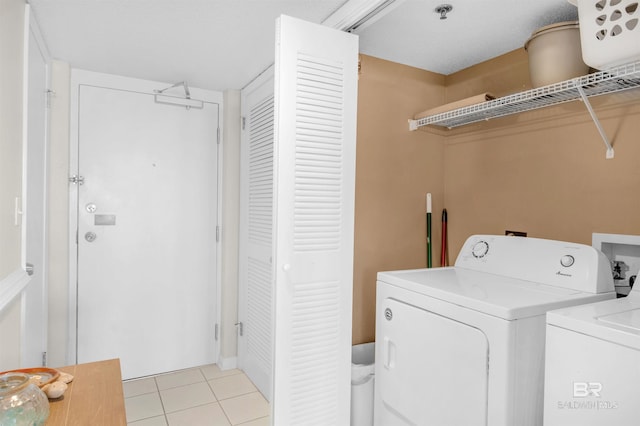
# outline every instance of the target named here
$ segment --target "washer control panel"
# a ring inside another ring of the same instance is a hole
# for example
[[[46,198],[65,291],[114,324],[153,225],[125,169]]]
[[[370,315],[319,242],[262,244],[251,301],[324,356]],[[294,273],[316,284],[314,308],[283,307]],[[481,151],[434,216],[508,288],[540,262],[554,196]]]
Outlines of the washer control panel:
[[[613,284],[610,264],[604,255],[593,247],[575,243],[524,237],[493,235],[475,235],[468,238],[461,250],[455,263],[456,267],[566,288],[594,293],[607,292]]]

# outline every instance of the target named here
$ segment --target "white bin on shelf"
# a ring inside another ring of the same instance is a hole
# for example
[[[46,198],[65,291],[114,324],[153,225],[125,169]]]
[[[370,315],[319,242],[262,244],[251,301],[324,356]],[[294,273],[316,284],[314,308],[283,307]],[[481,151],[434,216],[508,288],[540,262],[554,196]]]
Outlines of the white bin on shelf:
[[[374,381],[375,361],[375,342],[362,344],[352,346],[351,383],[351,426],[373,426]]]
[[[582,54],[585,64],[600,70],[605,70],[633,62],[640,61],[640,44],[638,40],[640,36],[640,8],[637,0],[568,0],[578,7]]]

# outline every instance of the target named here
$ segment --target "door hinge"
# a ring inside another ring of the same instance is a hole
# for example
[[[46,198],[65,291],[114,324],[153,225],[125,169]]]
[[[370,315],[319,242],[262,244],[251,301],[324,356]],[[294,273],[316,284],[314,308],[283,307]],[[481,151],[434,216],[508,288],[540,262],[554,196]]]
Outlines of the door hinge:
[[[216,322],[215,327],[214,337],[215,341],[218,341],[219,339],[219,326]]]
[[[26,272],[28,276],[32,276],[34,273],[34,265],[30,263],[25,263],[25,272]]]
[[[242,117],[241,120],[242,131],[243,130],[245,130],[246,122],[246,117]]]
[[[50,108],[51,106],[51,98],[56,95],[56,92],[50,89],[47,89],[45,92],[46,104],[46,108]]]
[[[220,226],[216,226],[216,242],[219,242],[220,240]]]
[[[71,175],[73,176],[69,177],[69,182],[73,184],[83,185],[85,180],[86,179],[82,176],[78,175]]]
[[[42,352],[42,365],[43,367],[47,365],[47,352],[45,351],[46,352]]]
[[[238,332],[239,336],[243,336],[244,332],[244,329],[243,322],[239,322],[235,324],[238,330]]]

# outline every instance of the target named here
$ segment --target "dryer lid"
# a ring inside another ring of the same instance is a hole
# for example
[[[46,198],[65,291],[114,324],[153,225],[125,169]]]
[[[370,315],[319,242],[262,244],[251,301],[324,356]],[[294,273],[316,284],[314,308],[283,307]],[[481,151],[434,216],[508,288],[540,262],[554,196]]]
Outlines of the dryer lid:
[[[378,281],[399,287],[507,320],[512,320],[541,315],[551,310],[583,303],[589,303],[615,297],[615,293],[595,294],[492,274],[455,267],[383,272],[378,273]]]

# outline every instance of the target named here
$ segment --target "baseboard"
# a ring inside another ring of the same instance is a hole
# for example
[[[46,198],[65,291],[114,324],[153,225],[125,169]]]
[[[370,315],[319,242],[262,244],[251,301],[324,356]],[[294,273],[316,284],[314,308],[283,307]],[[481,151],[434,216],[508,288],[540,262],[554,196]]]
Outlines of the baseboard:
[[[224,358],[220,357],[218,361],[218,367],[222,370],[228,370],[237,368],[237,357],[232,357]]]
[[[2,312],[24,289],[30,281],[30,276],[21,268],[16,270],[1,280],[0,281],[0,312]]]

